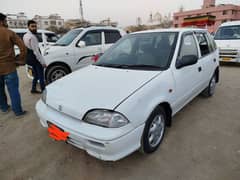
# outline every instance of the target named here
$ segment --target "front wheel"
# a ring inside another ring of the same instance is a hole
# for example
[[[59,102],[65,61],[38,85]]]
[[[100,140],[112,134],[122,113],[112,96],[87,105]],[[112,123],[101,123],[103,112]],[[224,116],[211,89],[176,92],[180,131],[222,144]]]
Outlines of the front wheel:
[[[162,107],[158,107],[152,112],[146,123],[142,138],[142,144],[141,151],[148,154],[153,152],[156,151],[162,141],[162,140],[164,136],[166,124],[166,115],[165,111]]]
[[[50,69],[47,69],[46,78],[47,83],[51,83],[65,76],[70,73],[67,67],[60,65],[55,65],[57,66],[52,66],[48,68]]]

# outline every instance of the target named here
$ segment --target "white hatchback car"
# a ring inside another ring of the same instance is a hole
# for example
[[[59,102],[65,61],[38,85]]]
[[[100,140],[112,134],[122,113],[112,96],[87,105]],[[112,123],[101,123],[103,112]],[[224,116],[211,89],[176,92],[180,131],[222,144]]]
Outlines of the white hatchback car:
[[[152,153],[157,149],[163,138],[166,126],[171,126],[172,117],[190,101],[200,93],[202,92],[207,96],[212,96],[219,78],[219,66],[218,51],[214,42],[207,31],[198,29],[165,29],[140,32],[127,35],[114,45],[94,64],[79,70],[49,85],[43,95],[42,99],[37,102],[36,109],[42,125],[48,129],[50,137],[59,141],[63,140],[70,144],[85,150],[91,155],[97,158],[108,161],[116,161],[139,149],[146,153]]]

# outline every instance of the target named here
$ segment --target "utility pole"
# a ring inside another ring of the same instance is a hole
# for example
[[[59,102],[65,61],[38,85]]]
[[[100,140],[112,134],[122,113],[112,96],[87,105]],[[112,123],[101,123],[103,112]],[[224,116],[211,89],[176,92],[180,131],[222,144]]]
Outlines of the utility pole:
[[[80,21],[83,22],[84,22],[83,9],[83,7],[82,0],[80,0],[80,6],[79,10],[80,14]]]

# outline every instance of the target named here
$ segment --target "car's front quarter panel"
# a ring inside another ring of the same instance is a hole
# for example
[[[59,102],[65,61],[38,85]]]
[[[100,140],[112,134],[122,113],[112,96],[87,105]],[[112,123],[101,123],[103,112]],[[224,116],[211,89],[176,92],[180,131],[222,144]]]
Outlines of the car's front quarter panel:
[[[174,103],[175,95],[174,91],[175,89],[175,83],[171,72],[169,68],[168,70],[164,71],[141,88],[131,96],[129,97],[117,107],[116,108],[115,110],[125,115],[133,125],[133,126],[137,127],[145,123],[148,118],[153,110],[160,104],[163,103],[169,103],[170,105]]]
[[[70,48],[60,48],[53,51],[48,51],[48,54],[44,56],[45,61],[48,66],[52,64],[57,62],[61,62],[67,64],[70,68],[71,66],[71,69],[75,66],[73,62],[72,61],[75,57],[74,51],[70,50]]]

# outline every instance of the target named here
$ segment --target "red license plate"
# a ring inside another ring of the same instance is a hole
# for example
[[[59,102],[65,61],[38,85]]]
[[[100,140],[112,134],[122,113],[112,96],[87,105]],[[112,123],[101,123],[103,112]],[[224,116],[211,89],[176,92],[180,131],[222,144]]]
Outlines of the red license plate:
[[[49,134],[49,137],[57,141],[66,141],[68,139],[69,133],[62,130],[55,125],[53,124],[49,124],[48,130]]]

